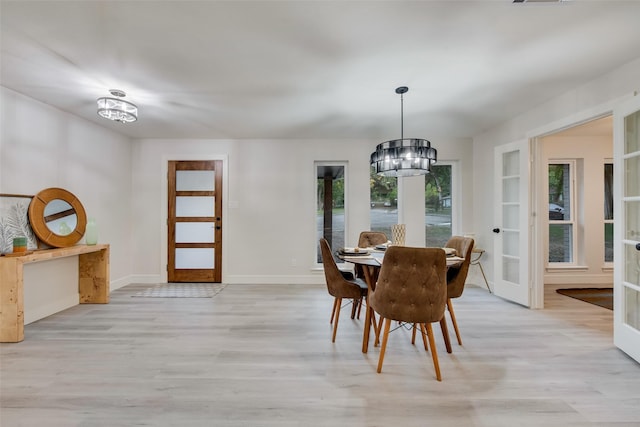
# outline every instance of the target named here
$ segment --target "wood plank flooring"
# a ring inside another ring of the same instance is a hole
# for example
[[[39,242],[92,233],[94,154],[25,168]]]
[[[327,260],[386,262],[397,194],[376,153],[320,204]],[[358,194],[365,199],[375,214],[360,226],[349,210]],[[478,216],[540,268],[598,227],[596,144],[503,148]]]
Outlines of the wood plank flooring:
[[[330,317],[332,302],[324,286],[292,285],[229,285],[213,298],[136,298],[131,296],[149,285],[129,285],[112,293],[109,305],[81,305],[25,326],[25,342],[0,345],[0,426],[29,426],[231,426],[453,426],[530,427],[640,426],[640,366],[612,345],[612,311],[556,294],[552,289],[546,295],[546,310],[529,310],[489,294],[486,289],[470,285],[454,304],[464,344],[461,348],[454,340],[453,354],[446,354],[439,327],[434,324],[443,380],[437,383],[430,357],[420,345],[410,345],[410,332],[401,328],[391,333],[382,374],[375,373],[380,348],[370,348],[368,355],[361,353],[363,320],[350,320],[350,306],[343,309],[336,342],[331,344]]]

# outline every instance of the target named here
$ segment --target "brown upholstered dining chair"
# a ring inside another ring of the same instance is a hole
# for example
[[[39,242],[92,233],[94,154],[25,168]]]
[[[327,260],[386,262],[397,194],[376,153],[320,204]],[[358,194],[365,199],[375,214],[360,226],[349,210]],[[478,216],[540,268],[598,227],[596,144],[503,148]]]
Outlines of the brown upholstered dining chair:
[[[450,248],[455,248],[457,256],[465,259],[459,267],[450,267],[447,272],[447,308],[451,318],[458,343],[462,345],[461,337],[451,300],[459,297],[463,294],[465,283],[467,277],[474,245],[474,239],[461,236],[452,236],[444,246]]]
[[[369,231],[364,231],[360,233],[358,243],[358,247],[366,248],[367,247],[376,247],[374,246],[387,243],[388,241],[387,235],[383,232]]]
[[[333,324],[332,342],[335,342],[342,302],[342,299],[353,299],[352,319],[354,317],[356,307],[362,304],[364,296],[366,297],[368,289],[366,284],[363,280],[355,278],[351,280],[346,279],[342,273],[338,268],[328,243],[326,239],[320,238],[320,245],[326,282],[329,294],[334,297],[334,301],[330,323]]]
[[[359,236],[358,243],[358,248],[366,248],[373,247],[387,243],[388,241],[387,235],[383,232],[371,231],[362,231]],[[363,267],[359,265],[355,265],[354,268],[355,277],[362,279],[364,279]]]
[[[440,321],[444,315],[447,296],[446,271],[446,259],[445,252],[439,248],[420,248],[393,246],[387,249],[375,289],[367,297],[368,304],[385,320],[377,372],[381,372],[387,344],[391,320],[420,325],[425,346],[427,347],[425,334],[428,338],[437,380],[441,382],[441,376],[433,332],[431,323]]]

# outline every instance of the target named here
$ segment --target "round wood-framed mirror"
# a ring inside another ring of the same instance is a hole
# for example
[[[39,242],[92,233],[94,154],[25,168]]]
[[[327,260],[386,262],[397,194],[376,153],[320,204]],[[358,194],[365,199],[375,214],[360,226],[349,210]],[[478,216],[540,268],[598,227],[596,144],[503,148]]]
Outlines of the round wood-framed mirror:
[[[41,191],[33,197],[28,210],[30,224],[37,237],[46,244],[53,247],[67,247],[75,244],[84,236],[87,220],[84,208],[80,201],[70,192],[61,188],[48,188]]]

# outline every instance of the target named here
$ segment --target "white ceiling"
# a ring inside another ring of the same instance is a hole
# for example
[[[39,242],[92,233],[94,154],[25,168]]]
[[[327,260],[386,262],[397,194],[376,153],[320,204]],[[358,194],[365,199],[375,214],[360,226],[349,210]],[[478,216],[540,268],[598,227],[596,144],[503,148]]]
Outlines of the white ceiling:
[[[406,84],[410,89],[404,98],[404,136],[436,140],[440,137],[470,137],[599,76],[640,56],[640,1],[576,0],[559,3],[513,4],[511,0],[439,1],[80,1],[0,1],[1,85],[135,138],[369,138],[375,141],[400,137],[400,99],[394,88]],[[139,108],[139,121],[125,125],[108,121],[97,116],[95,98],[107,95],[110,88],[122,89]]]

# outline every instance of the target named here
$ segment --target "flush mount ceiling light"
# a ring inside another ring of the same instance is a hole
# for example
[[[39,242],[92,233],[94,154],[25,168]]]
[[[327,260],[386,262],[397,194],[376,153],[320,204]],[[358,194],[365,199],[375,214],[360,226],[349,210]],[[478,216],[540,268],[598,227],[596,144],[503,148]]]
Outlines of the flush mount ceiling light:
[[[371,166],[378,175],[391,177],[404,176],[424,175],[430,173],[431,169],[431,165],[436,163],[437,159],[437,150],[431,146],[430,140],[416,138],[404,139],[403,132],[403,94],[408,91],[408,87],[403,86],[396,89],[396,93],[401,95],[401,138],[399,139],[386,141],[379,144],[371,155],[370,162]]]
[[[110,92],[113,97],[102,97],[97,99],[98,109],[98,115],[107,119],[123,123],[129,123],[137,120],[138,110],[136,105],[122,99],[126,96],[125,92],[117,89],[111,89]]]

